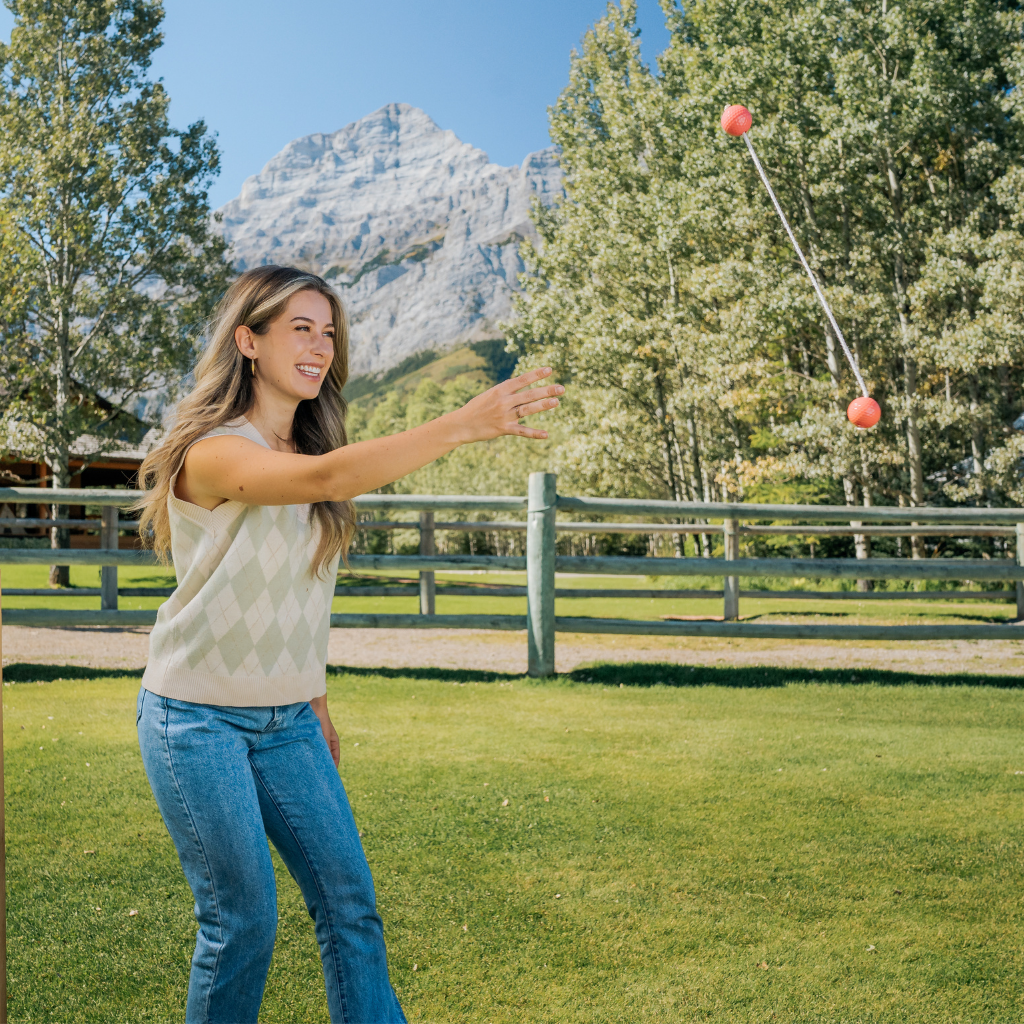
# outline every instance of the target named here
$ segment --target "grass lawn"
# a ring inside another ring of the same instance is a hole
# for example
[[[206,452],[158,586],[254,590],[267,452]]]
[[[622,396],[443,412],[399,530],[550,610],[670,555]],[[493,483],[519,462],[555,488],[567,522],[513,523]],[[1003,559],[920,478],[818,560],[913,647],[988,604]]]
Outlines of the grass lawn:
[[[329,677],[329,697],[342,740],[342,770],[375,875],[394,982],[411,1021],[571,1022],[626,1021],[1008,1022],[1024,1020],[1021,805],[1024,794],[1024,692],[1017,677],[960,677],[962,685],[924,685],[927,678],[875,671],[739,670],[650,664],[591,667],[549,682],[439,669],[340,672]],[[190,896],[143,776],[132,719],[138,680],[77,668],[13,665],[5,670],[10,1020],[36,1022],[181,1020],[194,931]],[[261,1021],[328,1021],[315,943],[296,885],[281,873],[280,930]]]

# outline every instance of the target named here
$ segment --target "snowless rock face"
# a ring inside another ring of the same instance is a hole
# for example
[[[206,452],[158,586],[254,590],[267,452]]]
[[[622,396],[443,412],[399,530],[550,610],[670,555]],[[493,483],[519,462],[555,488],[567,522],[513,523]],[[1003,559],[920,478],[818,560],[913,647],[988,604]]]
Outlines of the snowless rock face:
[[[497,336],[496,323],[510,314],[510,298],[523,267],[517,243],[535,233],[529,218],[530,201],[536,195],[547,204],[561,191],[561,176],[554,148],[528,155],[521,167],[505,167],[490,163],[486,154],[438,127],[424,111],[404,104],[392,104],[332,134],[318,134],[295,140],[243,185],[241,195],[221,208],[221,230],[233,245],[234,259],[240,269],[271,263],[298,265],[323,275],[339,288],[351,320],[351,373],[358,374],[387,369],[417,351]]]

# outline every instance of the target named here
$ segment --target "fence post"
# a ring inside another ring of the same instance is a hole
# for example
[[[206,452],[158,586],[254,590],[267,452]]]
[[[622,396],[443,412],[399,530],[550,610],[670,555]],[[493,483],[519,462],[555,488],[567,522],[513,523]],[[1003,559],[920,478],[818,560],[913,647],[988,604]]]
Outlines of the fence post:
[[[420,601],[420,615],[435,615],[436,588],[435,575],[434,571],[421,571],[419,575]],[[419,515],[419,524],[420,534],[419,551],[420,555],[435,555],[435,545],[434,512],[421,511]]]
[[[537,472],[529,474],[527,537],[527,590],[528,674],[533,677],[553,676],[555,672],[555,559],[557,478],[555,474]]]
[[[100,545],[102,549],[117,550],[119,546],[118,516],[120,510],[115,506],[103,506],[101,510],[101,522]],[[101,566],[101,610],[118,610],[118,566]]]
[[[739,618],[739,577],[724,577],[724,604],[723,617],[725,621],[732,621]],[[739,537],[739,521],[735,519],[725,519],[724,524],[724,539],[725,559],[730,561],[738,559]]]
[[[1019,566],[1024,566],[1024,523],[1016,523],[1016,561]],[[1024,581],[1016,580],[1016,592],[1017,620],[1024,621]]]

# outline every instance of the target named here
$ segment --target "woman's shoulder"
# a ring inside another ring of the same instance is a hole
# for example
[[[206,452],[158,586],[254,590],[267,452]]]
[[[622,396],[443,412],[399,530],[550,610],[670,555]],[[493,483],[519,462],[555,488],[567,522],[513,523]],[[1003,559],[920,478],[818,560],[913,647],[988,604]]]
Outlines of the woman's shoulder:
[[[266,448],[270,447],[253,425],[243,416],[224,423],[211,429],[199,437],[194,443],[209,438],[228,435],[242,436]]]

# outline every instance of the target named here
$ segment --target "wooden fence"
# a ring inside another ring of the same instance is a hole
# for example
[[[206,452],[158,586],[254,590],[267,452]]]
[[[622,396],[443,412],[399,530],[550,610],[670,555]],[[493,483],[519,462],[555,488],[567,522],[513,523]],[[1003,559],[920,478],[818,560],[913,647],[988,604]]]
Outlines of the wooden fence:
[[[1024,625],[914,625],[908,626],[756,623],[738,621],[741,577],[1014,582],[1014,592],[955,591],[898,593],[775,591],[743,591],[746,596],[812,599],[962,598],[1017,601],[1017,619],[1024,619],[1024,509],[912,508],[684,502],[558,496],[554,474],[530,475],[528,496],[481,496],[366,495],[355,500],[358,511],[419,512],[417,521],[363,523],[365,529],[419,529],[420,543],[418,555],[352,555],[351,569],[418,572],[419,587],[337,587],[337,596],[420,596],[420,614],[331,614],[331,627],[476,628],[526,631],[531,675],[552,674],[556,632],[771,638],[904,640],[1024,638]],[[99,506],[100,549],[0,548],[0,564],[101,565],[101,587],[62,592],[101,597],[99,610],[7,609],[3,617],[8,625],[150,625],[157,612],[119,610],[118,596],[167,596],[168,588],[118,588],[117,566],[155,564],[150,551],[118,549],[119,531],[137,528],[135,522],[118,518],[118,509],[135,500],[139,493],[125,490],[0,488],[0,503],[27,505],[46,503]],[[780,533],[811,535],[955,536],[1002,536],[1015,538],[1015,557],[999,559],[909,559],[739,558],[741,536]],[[724,541],[724,558],[559,556],[555,548],[558,532],[721,533]],[[555,599],[570,597],[713,597],[723,600],[723,621],[678,621],[556,616]],[[437,615],[435,572],[462,570],[527,571],[526,587],[447,587],[443,593],[527,597],[527,615]],[[577,574],[722,577],[722,590],[628,590],[555,588],[556,572]],[[471,530],[526,529],[526,556],[446,555],[435,552],[435,532],[446,529]],[[647,516],[696,521],[650,523],[557,521],[558,511],[589,515]],[[526,513],[526,521],[436,521],[436,512]],[[84,525],[83,520],[55,520],[0,519],[0,526]],[[55,590],[8,590],[8,595],[55,594]]]

